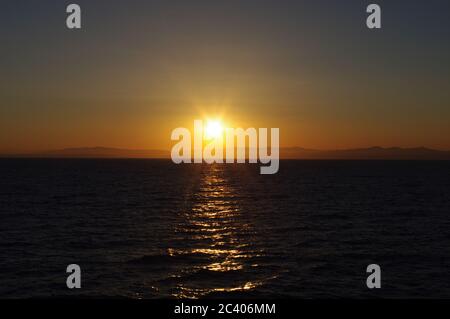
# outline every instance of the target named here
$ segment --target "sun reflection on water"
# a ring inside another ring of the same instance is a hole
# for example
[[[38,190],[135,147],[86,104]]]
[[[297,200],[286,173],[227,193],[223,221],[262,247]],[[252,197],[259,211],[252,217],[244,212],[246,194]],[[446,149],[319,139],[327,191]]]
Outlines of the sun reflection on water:
[[[190,263],[174,276],[185,279],[177,283],[172,295],[178,298],[196,298],[216,292],[220,293],[250,290],[260,286],[263,282],[259,280],[249,280],[249,275],[245,268],[258,267],[257,262],[249,264],[249,260],[260,255],[260,253],[249,248],[250,244],[249,239],[255,231],[242,215],[238,194],[229,181],[222,165],[205,165],[202,169],[202,176],[197,191],[193,193],[194,200],[190,209],[183,213],[183,218],[176,230],[177,234],[185,241],[182,247],[173,248],[168,252],[172,256],[194,256],[197,262]]]

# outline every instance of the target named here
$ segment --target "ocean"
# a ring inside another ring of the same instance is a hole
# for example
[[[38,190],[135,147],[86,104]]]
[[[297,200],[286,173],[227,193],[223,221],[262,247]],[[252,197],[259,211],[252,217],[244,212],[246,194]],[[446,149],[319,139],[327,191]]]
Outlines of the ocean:
[[[450,298],[450,161],[281,161],[279,174],[259,175],[259,164],[175,165],[169,160],[108,159],[0,159],[0,298],[229,298]],[[82,289],[66,288],[66,266],[77,263],[81,268]],[[368,289],[366,284],[368,264],[380,264],[382,289]]]

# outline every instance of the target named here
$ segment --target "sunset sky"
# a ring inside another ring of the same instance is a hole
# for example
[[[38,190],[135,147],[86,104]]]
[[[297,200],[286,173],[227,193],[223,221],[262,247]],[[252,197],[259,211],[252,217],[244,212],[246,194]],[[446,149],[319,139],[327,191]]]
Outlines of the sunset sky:
[[[172,129],[182,126],[191,127],[194,119],[220,116],[232,127],[280,127],[280,146],[297,146],[319,149],[334,149],[376,146],[427,147],[450,150],[450,23],[448,19],[450,4],[449,0],[413,1],[324,1],[267,1],[263,0],[227,1],[167,1],[120,0],[28,1],[2,1],[0,8],[0,153],[34,151],[74,147],[100,146],[139,149],[169,149],[173,143],[170,139]],[[78,3],[82,9],[82,30],[67,30],[65,7],[71,3]],[[369,30],[366,26],[366,6],[373,2],[382,6],[382,30]]]

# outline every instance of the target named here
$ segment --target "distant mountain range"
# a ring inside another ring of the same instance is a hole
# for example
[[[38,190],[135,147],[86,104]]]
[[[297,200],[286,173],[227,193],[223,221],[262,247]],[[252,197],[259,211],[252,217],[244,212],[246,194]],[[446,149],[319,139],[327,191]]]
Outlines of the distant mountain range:
[[[440,151],[422,147],[414,148],[403,148],[395,147],[389,148],[375,147],[355,149],[335,150],[316,150],[295,147],[280,149],[281,158],[290,159],[370,159],[387,159],[410,160],[450,160],[450,151]]]
[[[450,160],[450,151],[440,151],[422,147],[416,148],[402,148],[396,147],[388,148],[376,147],[355,149],[333,150],[321,150],[307,149],[298,147],[280,148],[280,157],[284,159],[363,159],[374,160],[379,159],[414,160]],[[87,148],[69,148],[65,149],[34,153],[22,154],[0,154],[0,157],[31,157],[54,158],[154,158],[170,158],[170,152],[163,150],[136,150],[101,147],[89,147]]]
[[[125,149],[102,147],[86,147],[84,148],[68,148],[64,149],[30,153],[22,154],[18,154],[0,155],[4,157],[24,157],[47,158],[167,158],[171,155],[168,151],[156,150],[137,150]]]

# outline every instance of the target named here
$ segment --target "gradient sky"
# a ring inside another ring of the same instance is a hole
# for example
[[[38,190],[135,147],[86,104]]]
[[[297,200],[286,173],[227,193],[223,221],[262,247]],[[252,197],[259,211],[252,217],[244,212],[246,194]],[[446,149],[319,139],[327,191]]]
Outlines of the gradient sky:
[[[175,127],[192,125],[192,119],[222,114],[231,127],[280,127],[281,146],[298,146],[321,149],[332,149],[376,146],[428,147],[450,150],[450,4],[449,0],[405,1],[317,0],[313,1],[253,0],[200,1],[190,0],[171,1],[115,0],[33,1],[11,0],[0,3],[0,82],[0,153],[44,150],[70,147],[101,146],[140,149],[167,149],[171,147],[170,133]],[[382,5],[382,30],[368,30],[365,24],[367,5],[373,2]],[[82,7],[82,30],[67,30],[65,7],[72,2]]]

